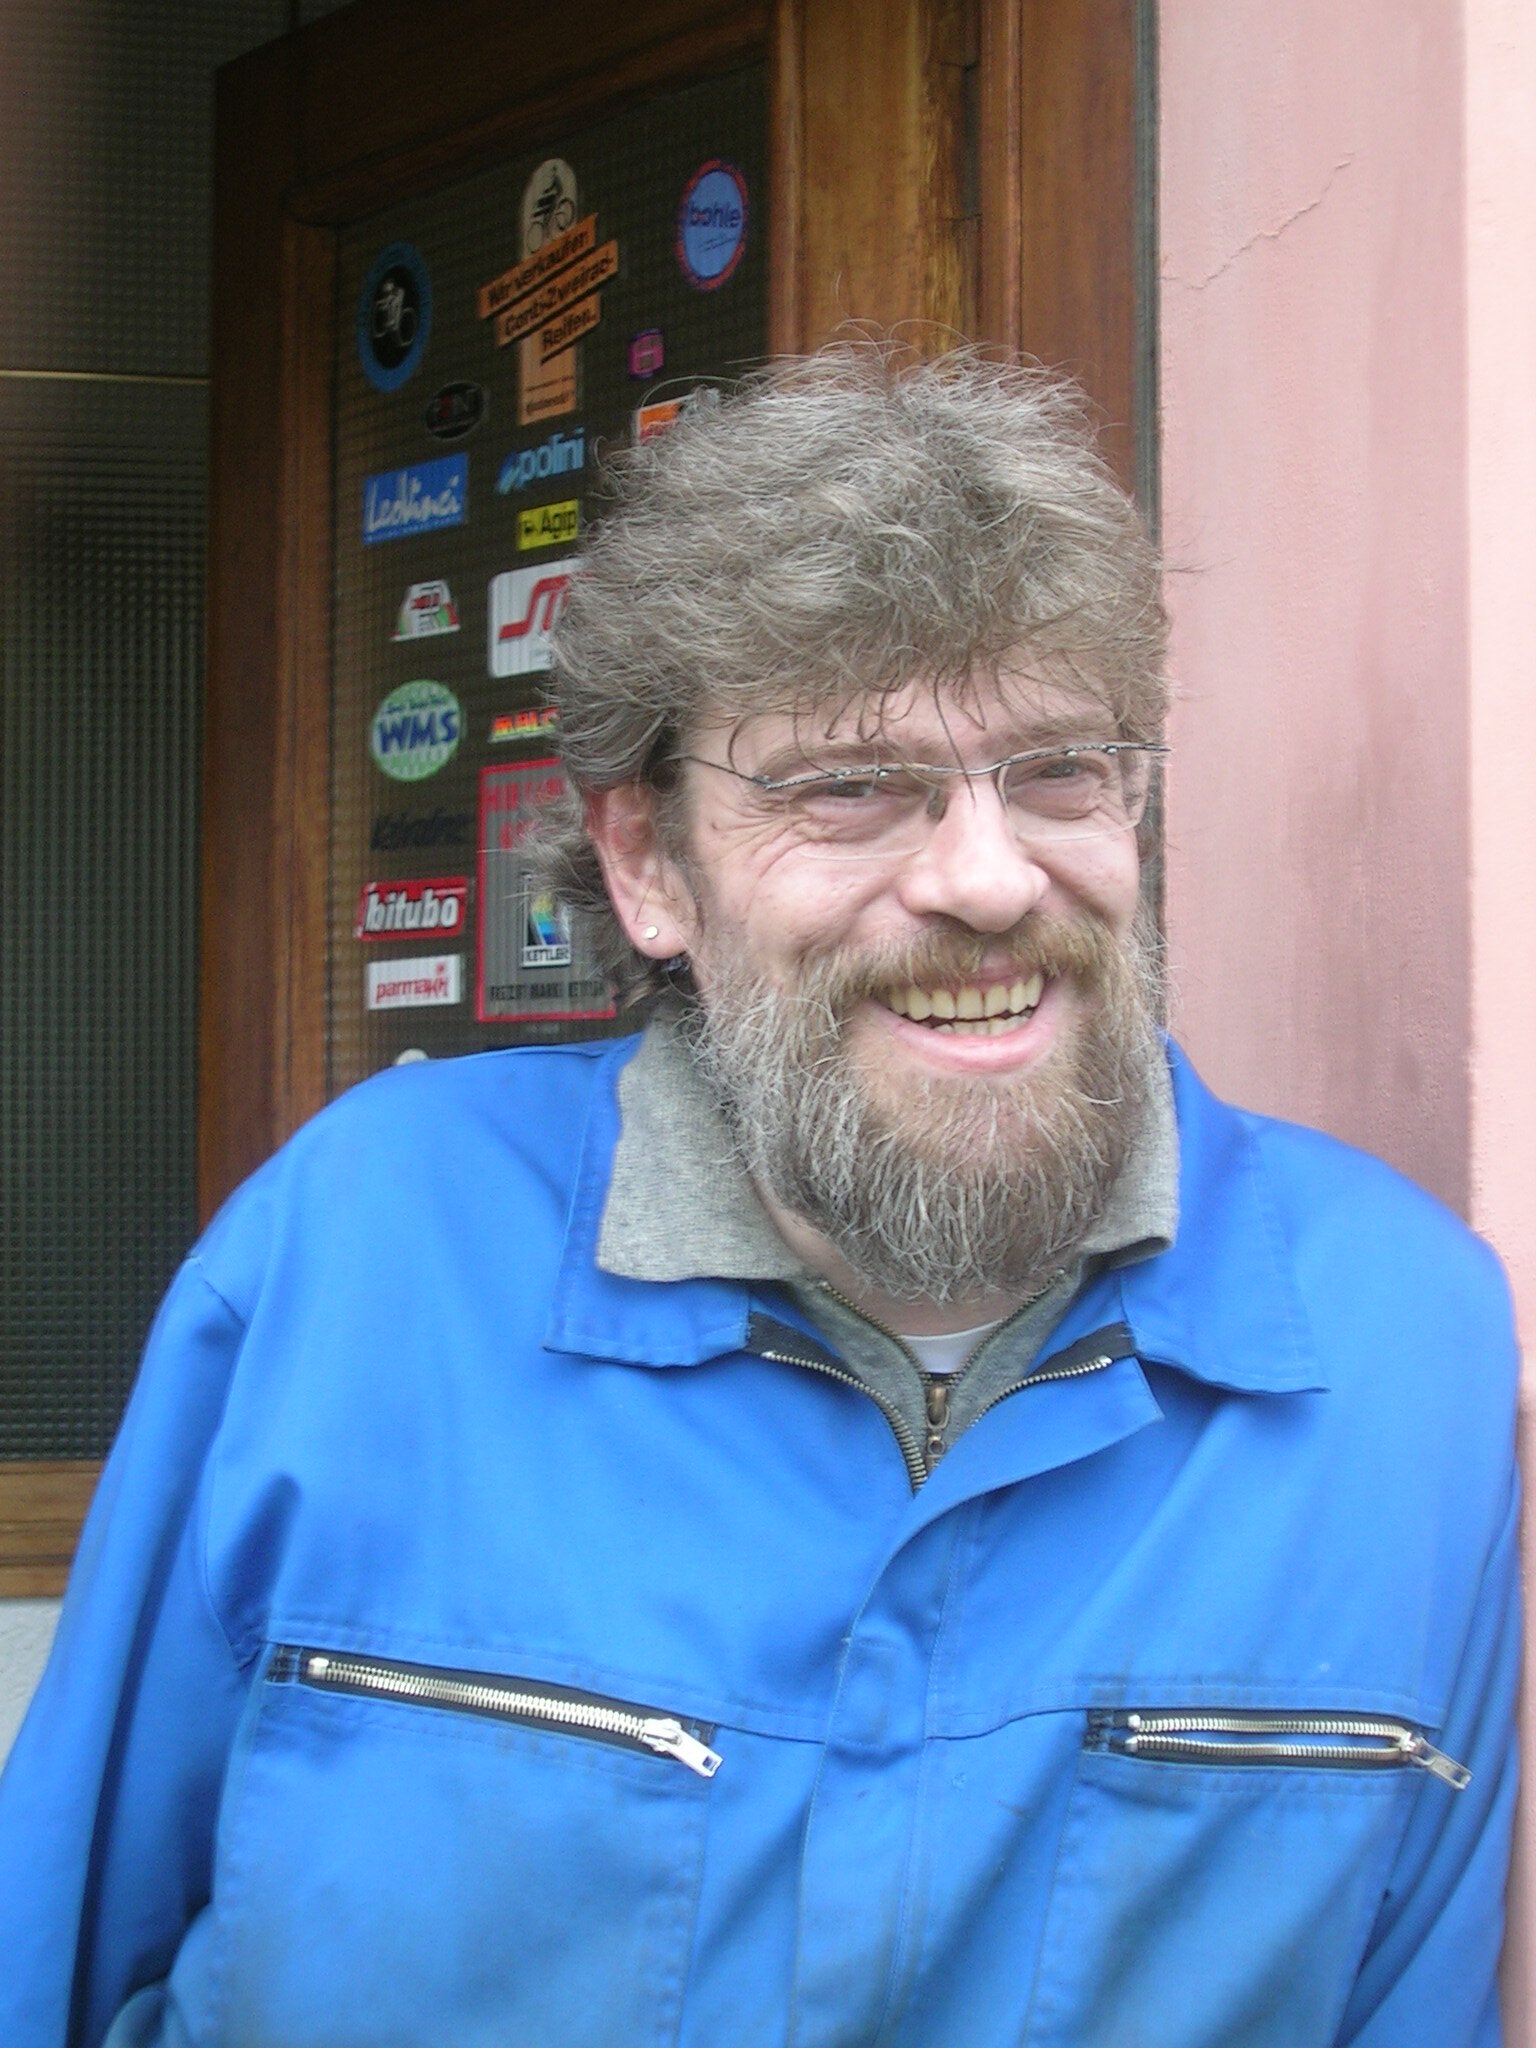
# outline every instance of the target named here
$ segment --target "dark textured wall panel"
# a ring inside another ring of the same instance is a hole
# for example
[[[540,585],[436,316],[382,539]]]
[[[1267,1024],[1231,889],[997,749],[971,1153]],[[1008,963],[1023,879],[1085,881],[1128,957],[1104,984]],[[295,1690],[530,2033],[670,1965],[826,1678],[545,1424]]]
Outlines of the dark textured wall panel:
[[[205,535],[206,398],[199,388],[0,383],[0,1457],[94,1457],[108,1448],[156,1300],[194,1233],[195,828]]]
[[[0,8],[0,253],[4,260],[4,289],[0,293],[0,366],[194,373],[206,372],[214,67],[284,31],[289,14],[283,0],[6,0]],[[271,309],[252,306],[252,318],[271,317]]]

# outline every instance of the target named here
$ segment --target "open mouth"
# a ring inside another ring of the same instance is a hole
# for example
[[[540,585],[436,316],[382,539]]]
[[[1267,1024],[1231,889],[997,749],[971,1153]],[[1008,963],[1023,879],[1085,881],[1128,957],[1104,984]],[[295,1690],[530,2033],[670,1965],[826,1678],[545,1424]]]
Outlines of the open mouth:
[[[1047,983],[1040,970],[1026,979],[1020,978],[1010,983],[964,984],[951,987],[923,988],[913,985],[882,990],[876,999],[894,1013],[941,1033],[998,1036],[1020,1029],[1033,1015]]]

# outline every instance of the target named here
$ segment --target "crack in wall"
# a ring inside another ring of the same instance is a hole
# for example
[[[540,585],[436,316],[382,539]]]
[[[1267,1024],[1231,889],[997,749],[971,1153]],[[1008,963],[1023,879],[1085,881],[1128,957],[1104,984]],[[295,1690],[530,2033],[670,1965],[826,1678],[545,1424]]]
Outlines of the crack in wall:
[[[1256,230],[1206,275],[1196,280],[1187,279],[1171,269],[1164,269],[1161,274],[1164,283],[1175,284],[1194,292],[1202,291],[1224,274],[1261,242],[1278,240],[1299,220],[1314,212],[1325,203],[1340,175],[1355,163],[1356,157],[1352,154],[1343,157],[1333,166],[1321,190],[1316,197],[1289,214],[1275,226]]]

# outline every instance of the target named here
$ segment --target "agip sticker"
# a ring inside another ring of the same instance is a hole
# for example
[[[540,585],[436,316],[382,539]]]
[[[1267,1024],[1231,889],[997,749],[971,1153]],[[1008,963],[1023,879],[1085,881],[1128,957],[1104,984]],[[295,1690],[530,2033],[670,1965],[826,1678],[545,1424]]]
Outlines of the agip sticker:
[[[381,772],[397,782],[417,782],[437,773],[456,752],[462,733],[462,713],[456,696],[445,686],[433,680],[420,679],[403,684],[386,695],[376,710],[370,728],[370,752]]]
[[[570,499],[535,507],[518,514],[518,551],[528,551],[573,542],[577,537],[580,526],[580,500]]]
[[[745,178],[736,166],[723,159],[711,159],[700,166],[689,180],[679,205],[676,229],[676,259],[689,283],[699,290],[712,291],[724,285],[737,269],[745,248],[748,225],[748,196]]]

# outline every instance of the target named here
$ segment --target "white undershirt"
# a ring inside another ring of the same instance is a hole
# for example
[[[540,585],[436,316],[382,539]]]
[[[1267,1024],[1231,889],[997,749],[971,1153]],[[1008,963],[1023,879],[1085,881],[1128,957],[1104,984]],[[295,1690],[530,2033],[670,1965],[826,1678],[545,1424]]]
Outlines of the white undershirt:
[[[965,1364],[972,1352],[1008,1318],[1003,1317],[960,1332],[926,1336],[904,1336],[903,1341],[917,1357],[925,1372],[934,1375],[951,1375]]]

